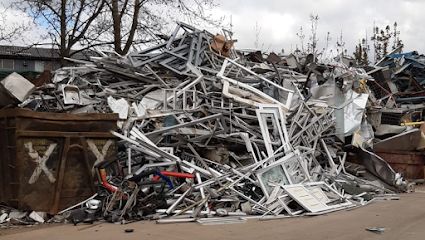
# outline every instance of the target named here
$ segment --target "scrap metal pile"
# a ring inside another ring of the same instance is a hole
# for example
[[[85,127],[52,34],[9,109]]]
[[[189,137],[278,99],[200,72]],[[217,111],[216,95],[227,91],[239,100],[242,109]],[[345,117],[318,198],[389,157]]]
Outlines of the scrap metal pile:
[[[93,112],[114,112],[120,115],[119,132],[112,132],[118,139],[118,157],[110,161],[103,161],[104,154],[101,148],[98,152],[99,157],[93,168],[99,187],[98,193],[76,210],[77,205],[63,211],[75,223],[91,219],[104,218],[112,222],[146,219],[157,219],[158,223],[197,221],[204,224],[227,221],[244,221],[250,215],[263,219],[304,215],[316,215],[363,205],[375,199],[386,198],[407,188],[407,183],[387,164],[364,145],[374,136],[368,136],[367,124],[363,118],[370,91],[362,81],[371,78],[363,69],[348,67],[341,63],[323,65],[315,63],[308,55],[303,61],[292,55],[284,59],[272,53],[265,59],[236,51],[229,33],[214,35],[180,22],[169,40],[157,46],[123,57],[103,52],[103,57],[93,57],[90,62],[78,61],[79,66],[62,68],[56,72],[53,82],[37,88],[20,106],[38,111],[82,113]],[[346,162],[347,155],[344,137],[353,135],[353,144],[373,158],[367,167]],[[225,215],[232,218],[216,219]]]
[[[391,133],[399,133],[405,130],[405,127],[400,127],[396,129],[387,127],[390,125],[399,125],[402,123],[411,123],[423,121],[424,98],[425,90],[424,86],[425,82],[425,56],[420,55],[416,52],[398,53],[401,49],[396,49],[373,66],[368,68],[369,74],[374,77],[374,81],[369,81],[368,85],[371,91],[371,106],[369,112],[373,119],[371,122],[377,130],[377,135],[380,136]]]

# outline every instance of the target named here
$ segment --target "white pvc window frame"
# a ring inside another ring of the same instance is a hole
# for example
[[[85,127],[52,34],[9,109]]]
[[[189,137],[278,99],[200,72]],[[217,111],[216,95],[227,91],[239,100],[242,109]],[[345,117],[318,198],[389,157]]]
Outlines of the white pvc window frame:
[[[222,82],[228,86],[228,83],[231,83],[245,89],[250,91],[260,96],[265,99],[281,106],[286,110],[290,109],[294,92],[293,90],[287,89],[255,73],[249,69],[233,60],[226,58],[224,61],[222,66],[220,70],[216,75],[223,80]],[[230,78],[225,75],[225,71],[228,65],[233,65],[238,67],[242,69],[250,74],[271,85],[287,93],[288,94],[285,103],[282,103],[259,90],[249,85]],[[239,99],[234,99],[237,100]]]

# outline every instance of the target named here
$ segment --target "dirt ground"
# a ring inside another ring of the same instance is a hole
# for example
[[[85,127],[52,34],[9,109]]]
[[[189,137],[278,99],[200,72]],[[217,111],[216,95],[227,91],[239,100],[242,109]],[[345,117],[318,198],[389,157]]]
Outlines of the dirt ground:
[[[348,239],[357,240],[361,239],[410,240],[425,240],[425,192],[423,188],[411,194],[402,194],[400,200],[382,201],[373,203],[367,206],[348,211],[341,211],[320,216],[273,220],[267,221],[250,220],[246,223],[222,225],[212,225],[206,226],[195,223],[167,224],[157,224],[147,221],[133,223],[125,225],[121,225],[106,223],[96,223],[92,225],[82,225],[74,226],[70,224],[55,226],[45,226],[21,229],[0,230],[0,240],[34,240],[38,239],[49,240],[83,240],[87,239],[94,240],[114,239],[118,240],[143,239],[153,239],[157,240],[164,239],[182,240],[199,239],[205,240],[214,239],[283,239],[287,240],[294,239]],[[364,229],[369,227],[385,227],[385,232],[381,234],[372,233]],[[133,233],[125,233],[124,229],[134,229]]]

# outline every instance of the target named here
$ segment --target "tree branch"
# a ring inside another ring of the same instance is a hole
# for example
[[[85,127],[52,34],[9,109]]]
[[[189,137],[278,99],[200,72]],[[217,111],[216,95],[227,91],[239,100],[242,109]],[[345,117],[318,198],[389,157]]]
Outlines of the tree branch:
[[[75,21],[74,24],[72,31],[72,34],[70,35],[74,36],[77,30],[78,22],[80,21],[81,13],[83,12],[85,0],[81,0],[80,3],[81,3],[80,6],[79,11],[78,9],[77,15],[74,21]]]
[[[70,49],[76,43],[81,39],[82,39],[89,28],[91,24],[99,15],[102,12],[105,1],[103,0],[99,0],[97,4],[96,5],[100,4],[98,7],[97,5],[95,9],[97,9],[88,19],[86,24],[81,32],[71,41],[69,41],[69,43],[68,48]]]

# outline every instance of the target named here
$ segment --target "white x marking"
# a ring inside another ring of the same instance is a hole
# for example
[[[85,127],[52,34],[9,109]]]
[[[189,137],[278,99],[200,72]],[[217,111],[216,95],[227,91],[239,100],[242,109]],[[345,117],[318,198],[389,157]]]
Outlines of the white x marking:
[[[28,143],[24,143],[25,148],[27,148],[29,156],[37,163],[37,166],[34,171],[28,182],[30,184],[34,184],[38,179],[41,174],[43,171],[48,178],[51,183],[54,183],[56,180],[52,173],[51,173],[50,169],[47,168],[46,163],[50,156],[53,152],[57,145],[58,144],[54,143],[50,144],[48,148],[45,152],[43,156],[44,157],[40,157],[38,152],[37,151],[33,149],[33,145],[32,142],[26,142]]]
[[[102,152],[100,152],[95,144],[92,140],[87,140],[87,143],[91,151],[92,151],[96,158],[96,162],[92,165],[95,166],[99,163],[103,161],[104,161],[106,155],[109,148],[112,144],[113,142],[112,140],[108,140],[105,144],[102,149]]]

